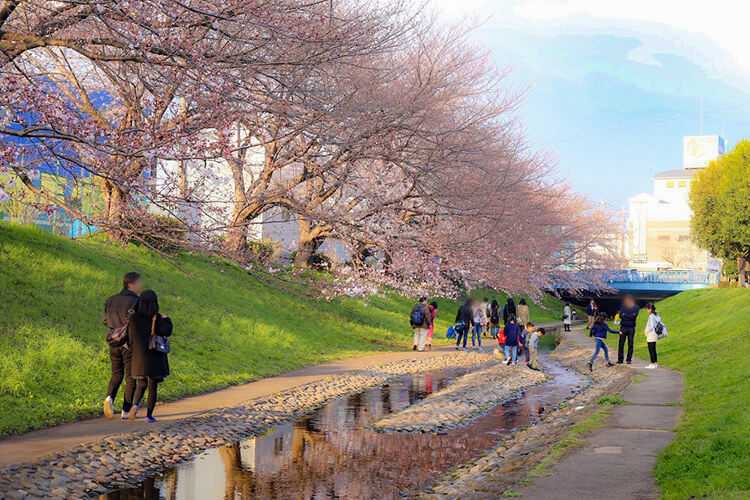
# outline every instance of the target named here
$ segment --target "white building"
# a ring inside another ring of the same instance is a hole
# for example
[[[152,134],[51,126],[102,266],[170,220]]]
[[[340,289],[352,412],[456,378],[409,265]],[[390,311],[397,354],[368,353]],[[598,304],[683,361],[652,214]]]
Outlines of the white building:
[[[689,205],[689,195],[691,182],[696,172],[724,153],[724,140],[719,136],[693,136],[684,138],[683,168],[663,171],[653,175],[654,186],[653,194],[641,193],[629,199],[626,253],[631,268],[647,270],[686,269],[701,271],[720,271],[720,264],[718,260],[711,257],[707,251],[699,249],[693,242],[690,226],[691,212]]]

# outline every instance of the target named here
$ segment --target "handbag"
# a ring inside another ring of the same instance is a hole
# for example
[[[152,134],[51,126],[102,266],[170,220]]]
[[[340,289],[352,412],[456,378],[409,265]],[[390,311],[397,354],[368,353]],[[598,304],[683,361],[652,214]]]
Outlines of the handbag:
[[[106,337],[106,340],[111,347],[118,347],[122,346],[126,344],[128,340],[128,333],[129,321],[131,317],[135,312],[133,308],[128,310],[126,320],[123,326],[109,330]]]
[[[170,343],[168,338],[159,335],[155,335],[155,325],[157,317],[155,314],[152,319],[151,332],[149,343],[149,349],[166,354],[170,353]]]

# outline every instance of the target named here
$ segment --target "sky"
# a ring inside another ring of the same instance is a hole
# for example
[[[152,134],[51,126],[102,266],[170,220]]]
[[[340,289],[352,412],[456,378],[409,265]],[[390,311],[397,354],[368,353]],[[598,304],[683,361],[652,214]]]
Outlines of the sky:
[[[553,152],[560,176],[593,200],[627,208],[627,199],[637,194],[652,191],[652,174],[682,166],[683,135],[701,135],[701,105],[704,110],[702,134],[725,136],[729,150],[738,141],[750,135],[750,0],[454,0],[427,0],[446,22],[468,19],[481,23],[474,36],[491,49],[496,64],[513,69],[508,84],[516,88],[530,87],[520,114],[533,147]]]

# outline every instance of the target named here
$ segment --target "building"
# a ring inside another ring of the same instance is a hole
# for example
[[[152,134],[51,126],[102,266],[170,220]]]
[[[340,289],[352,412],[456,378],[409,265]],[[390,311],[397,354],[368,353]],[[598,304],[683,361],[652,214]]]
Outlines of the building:
[[[724,154],[724,139],[719,136],[693,136],[684,138],[683,161],[683,168],[673,169],[660,172],[653,176],[654,185],[653,194],[641,193],[629,199],[629,205],[627,227],[627,240],[625,253],[631,268],[645,270],[688,269],[687,270],[716,272],[720,270],[720,262],[711,256],[708,252],[697,247],[692,240],[690,221],[692,213],[689,206],[690,185],[695,174],[713,160]]]

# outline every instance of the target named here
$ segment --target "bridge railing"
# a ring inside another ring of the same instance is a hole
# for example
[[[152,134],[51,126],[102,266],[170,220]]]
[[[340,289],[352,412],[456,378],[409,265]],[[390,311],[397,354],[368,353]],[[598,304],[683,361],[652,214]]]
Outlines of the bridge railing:
[[[615,271],[610,274],[608,281],[610,283],[665,283],[686,284],[691,283],[695,284],[700,283],[705,284],[708,286],[718,283],[720,279],[720,273],[712,272],[680,271],[676,270],[656,271],[647,271],[624,270],[620,271]]]

